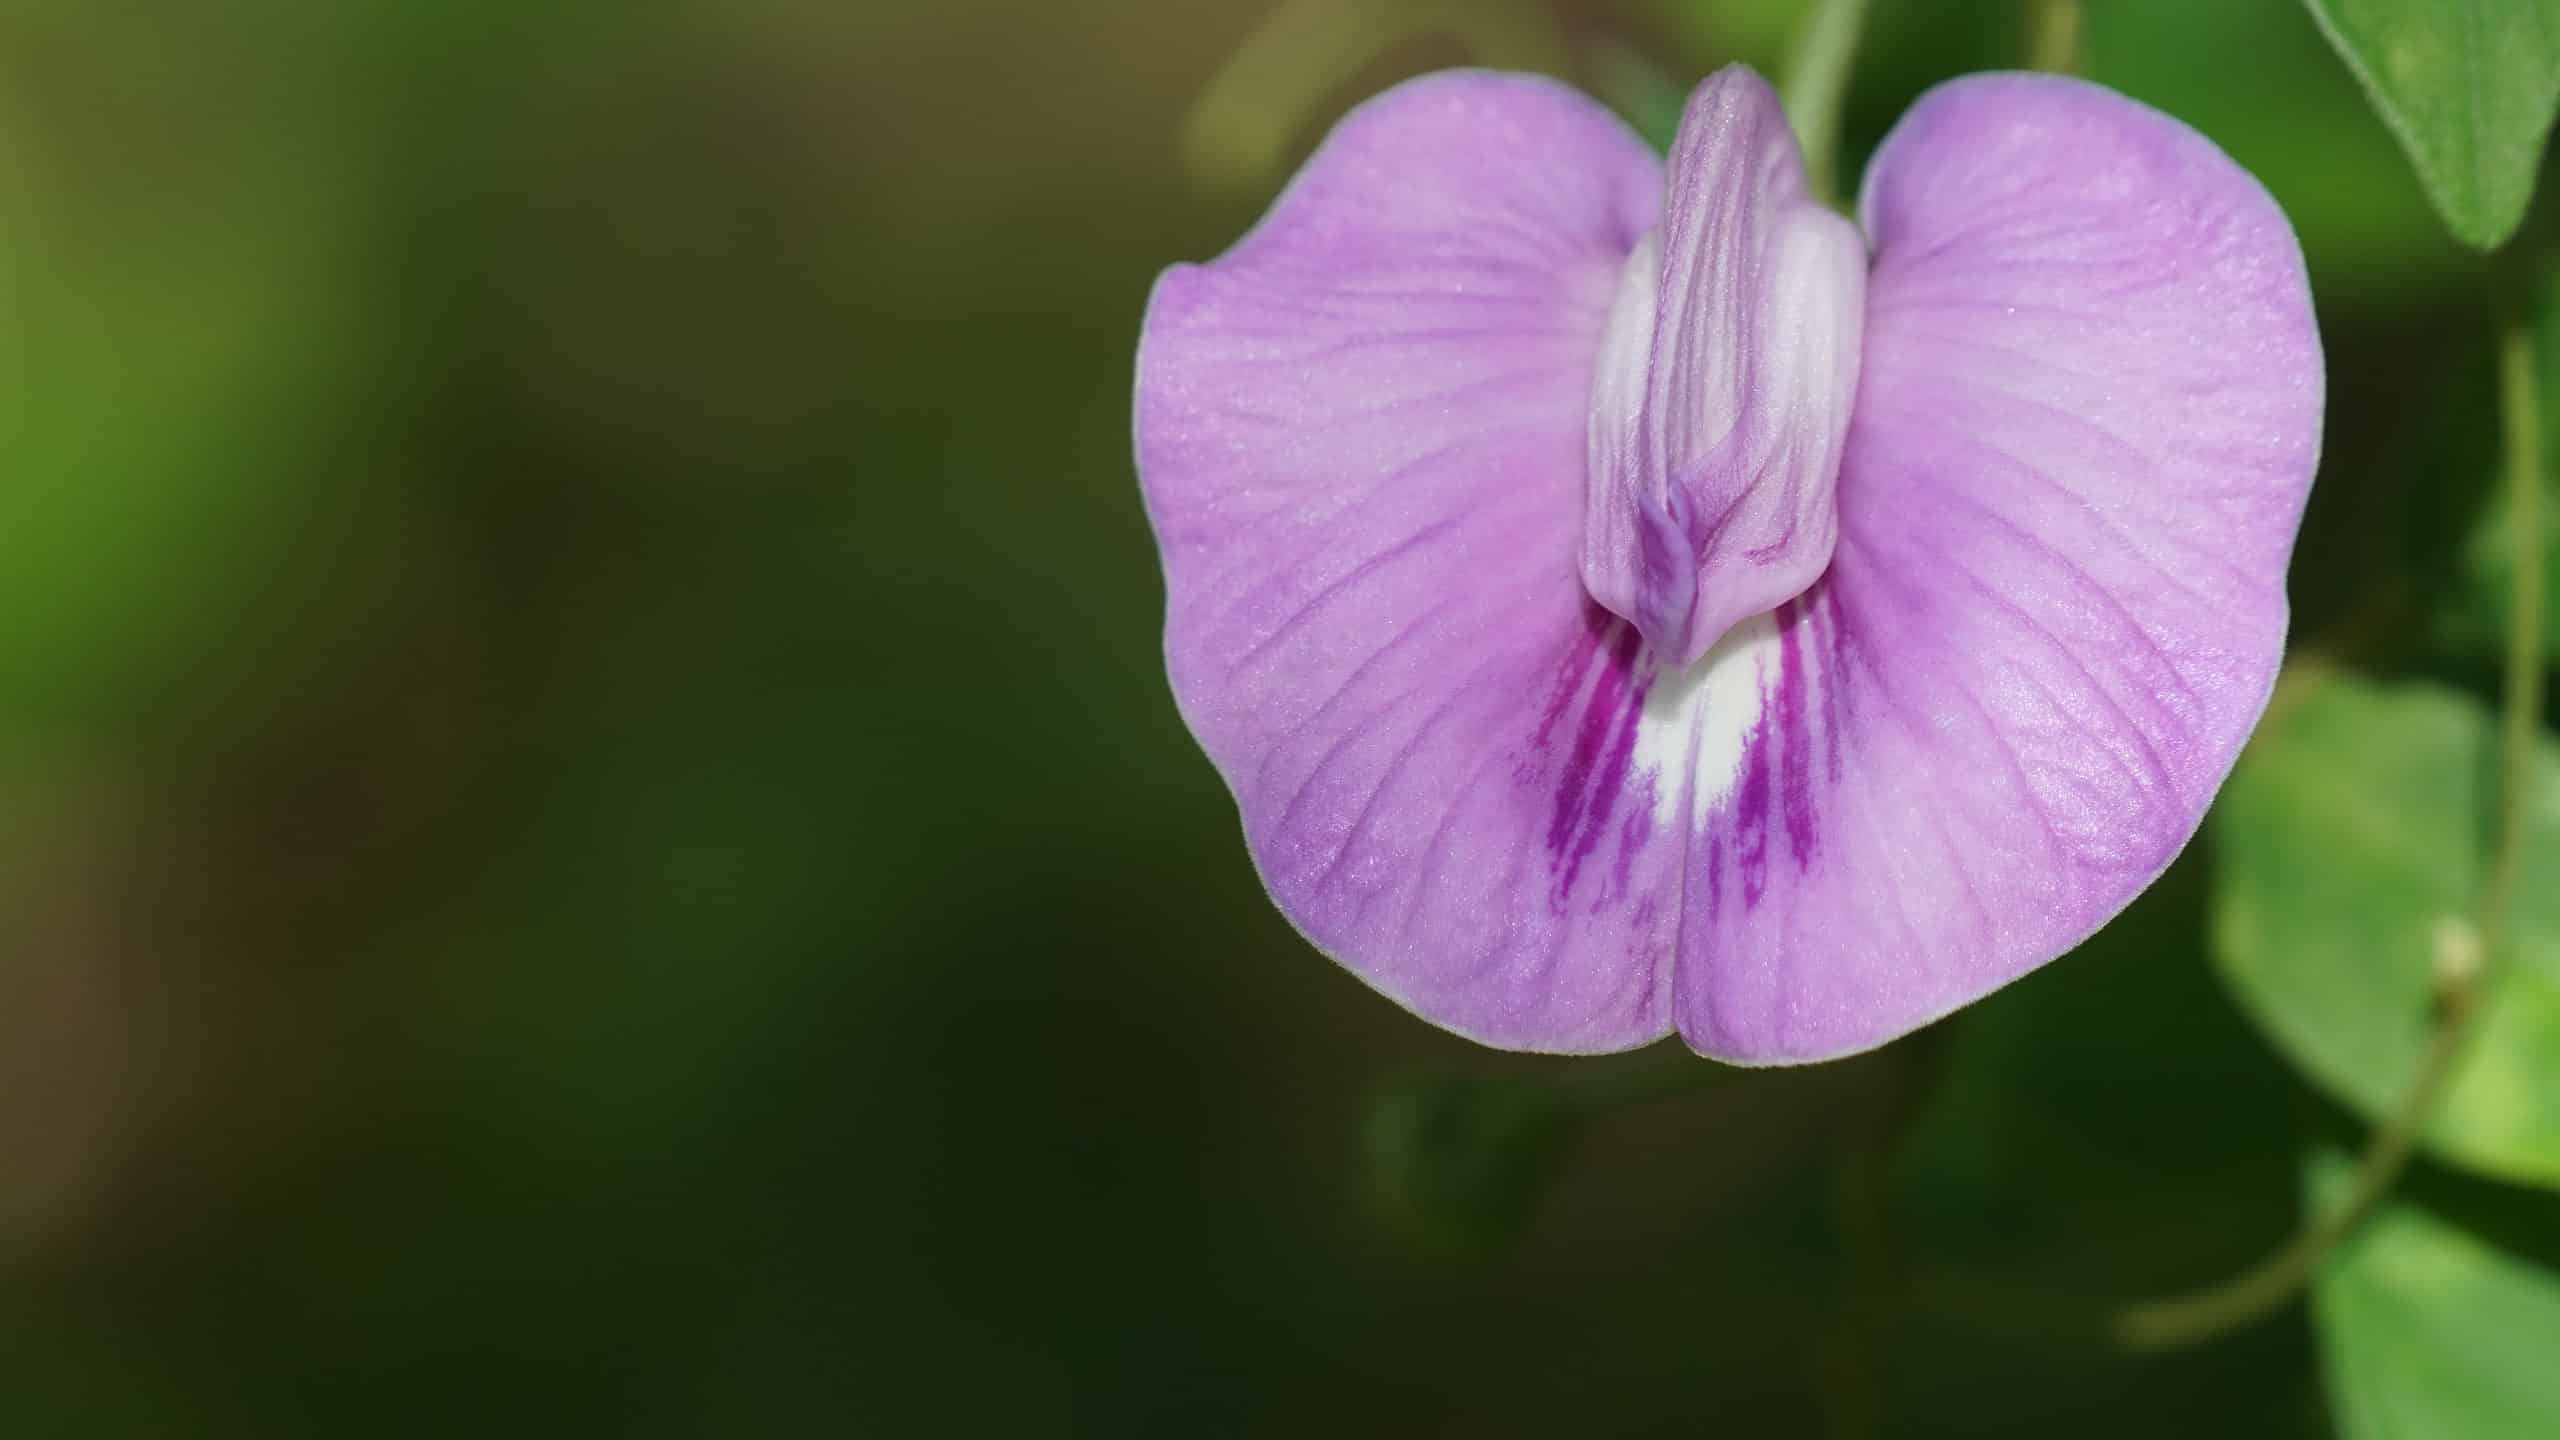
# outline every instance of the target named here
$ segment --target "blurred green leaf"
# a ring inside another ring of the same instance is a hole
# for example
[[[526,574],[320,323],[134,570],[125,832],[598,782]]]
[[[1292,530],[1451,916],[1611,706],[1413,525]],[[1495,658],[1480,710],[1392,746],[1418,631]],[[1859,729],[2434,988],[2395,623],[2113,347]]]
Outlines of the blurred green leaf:
[[[2385,1438],[2547,1436],[2560,1409],[2560,1365],[2553,1364],[2553,1338],[2560,1335],[2560,1274],[2524,1254],[2495,1243],[2404,1196],[2388,1200],[2333,1253],[2315,1278],[2311,1302],[2325,1361],[2326,1381],[2342,1434],[2352,1440]],[[2307,1191],[2314,1207],[2340,1203],[2352,1182],[2353,1160],[2338,1151],[2322,1148],[2307,1165]]]
[[[1384,4],[1331,0],[1291,0],[1272,11],[1236,49],[1197,99],[1184,123],[1182,144],[1186,163],[1196,178],[1211,184],[1262,185],[1280,168],[1291,146],[1327,110],[1326,99],[1349,79],[1402,44],[1437,34],[1452,37],[1464,47],[1471,63],[1489,68],[1562,73],[1569,59],[1561,31],[1540,0],[1471,0],[1467,3],[1421,0]]]
[[[1593,92],[1609,104],[1657,151],[1667,152],[1676,136],[1688,89],[1657,58],[1632,45],[1611,37],[1594,43],[1584,64]]]
[[[81,18],[31,17],[18,35],[0,133],[0,274],[10,341],[0,360],[0,514],[0,729],[0,741],[182,740],[206,726],[210,700],[254,706],[263,676],[359,629],[382,594],[366,578],[389,565],[337,563],[408,519],[392,479],[399,464],[366,428],[396,381],[378,308],[364,298],[366,159],[341,125],[277,126],[272,118],[337,82],[285,57],[252,25],[160,25],[94,15]],[[302,37],[313,46],[338,38],[334,26],[315,23]],[[227,77],[220,87],[189,84],[209,66]],[[172,135],[186,136],[184,164],[163,147]],[[414,538],[403,534],[380,548],[405,554]]]
[[[2088,77],[2162,110],[2209,137],[2268,187],[2299,235],[2327,324],[2334,324],[2342,297],[2387,296],[2393,304],[2470,277],[2470,254],[2449,239],[2413,171],[2399,160],[2394,134],[2374,114],[2354,79],[2329,57],[2318,26],[2290,5],[2219,0],[2144,0],[2088,7],[2085,40]],[[1942,7],[1892,6],[1882,12],[1905,30],[1949,23]],[[1979,68],[1984,49],[1979,40],[1955,67]]]
[[[2560,0],[2306,0],[2318,21],[2409,155],[2431,200],[2458,240],[2481,249],[2495,248],[2514,232],[2530,200],[2544,142],[2560,100]]]
[[[1646,0],[1632,9],[1661,31],[1694,37],[1715,57],[1744,61],[1772,73],[1805,23],[1811,0],[1723,0],[1708,6],[1689,0]]]
[[[2435,965],[2479,942],[2468,921],[2480,881],[2494,774],[2495,727],[2478,703],[2424,686],[2387,690],[2344,678],[2323,678],[2276,706],[2227,787],[2216,815],[2219,876],[2213,920],[2216,958],[2231,992],[2276,1045],[2319,1084],[2370,1118],[2392,1111],[2411,1083],[2431,1031]],[[2560,751],[2546,742],[2537,753],[2527,800],[2528,869],[2517,895],[2511,954],[2496,970],[2470,1047],[2439,1105],[2425,1140],[2436,1155],[2508,1179],[2560,1185],[2560,1004]]]
[[[1476,1257],[1508,1246],[1525,1227],[1577,1131],[1578,1109],[1557,1086],[1516,1078],[1431,1073],[1395,1082],[1376,1099],[1364,1134],[1371,1179],[1379,1205],[1390,1222],[1427,1248]]]

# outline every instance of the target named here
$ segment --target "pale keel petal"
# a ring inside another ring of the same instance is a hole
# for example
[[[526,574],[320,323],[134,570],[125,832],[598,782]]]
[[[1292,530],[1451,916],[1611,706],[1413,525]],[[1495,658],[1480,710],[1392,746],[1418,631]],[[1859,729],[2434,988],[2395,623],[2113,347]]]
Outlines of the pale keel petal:
[[[1694,661],[1741,619],[1767,611],[1809,586],[1828,564],[1837,531],[1833,487],[1857,375],[1866,250],[1855,228],[1807,194],[1800,154],[1774,92],[1756,74],[1736,65],[1709,77],[1690,99],[1671,158],[1663,231],[1639,250],[1621,278],[1592,402],[1592,466],[1581,538],[1581,577],[1600,604],[1637,625],[1654,652],[1679,665]]]

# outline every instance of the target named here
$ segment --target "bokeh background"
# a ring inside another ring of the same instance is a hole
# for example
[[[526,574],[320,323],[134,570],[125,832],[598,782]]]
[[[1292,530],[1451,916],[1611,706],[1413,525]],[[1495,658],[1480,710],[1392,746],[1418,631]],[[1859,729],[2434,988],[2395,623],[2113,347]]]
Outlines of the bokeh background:
[[[2210,839],[2084,952],[1875,1057],[1801,1072],[1729,1073],[1670,1052],[1580,1064],[1482,1053],[1407,1018],[1303,947],[1260,896],[1223,789],[1182,732],[1160,675],[1161,586],[1128,455],[1131,352],[1152,274],[1224,248],[1341,107],[1482,40],[1424,33],[1298,85],[1274,173],[1210,163],[1185,117],[1270,7],[1264,0],[427,0],[25,3],[0,6],[0,1432],[15,1435],[1379,1434],[2322,1435],[2330,1424],[2299,1312],[2219,1346],[2157,1359],[2118,1354],[2096,1328],[2113,1303],[2212,1280],[2268,1249],[2295,1223],[2299,1133],[2352,1127],[2292,1077],[2214,983],[2202,934]],[[2330,352],[2333,418],[2295,586],[2304,643],[2485,690],[2429,611],[2496,450],[2478,265],[2446,242],[2391,141],[2291,0],[2094,0],[2091,73],[2196,124],[2264,178],[2301,228]],[[1663,98],[1729,58],[1776,67],[1800,11],[1793,0],[1578,0],[1554,7],[1566,69],[1660,134]],[[2020,60],[2016,6],[1882,1],[1854,79],[1853,152],[1934,80]]]

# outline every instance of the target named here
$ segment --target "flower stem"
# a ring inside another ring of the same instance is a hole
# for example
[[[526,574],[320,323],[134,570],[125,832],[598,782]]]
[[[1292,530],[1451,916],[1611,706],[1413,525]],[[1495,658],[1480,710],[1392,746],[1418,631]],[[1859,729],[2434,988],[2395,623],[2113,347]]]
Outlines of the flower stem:
[[[2543,675],[2544,440],[2532,322],[2521,304],[2503,322],[2498,360],[2506,465],[2518,562],[2512,582],[2496,824],[2489,870],[2479,896],[2474,931],[2454,934],[2437,963],[2438,1005],[2433,1031],[2414,1078],[2399,1105],[2370,1139],[2346,1197],[2275,1253],[2233,1279],[2196,1294],[2133,1305],[2114,1316],[2111,1329],[2121,1345],[2142,1350],[2175,1348],[2217,1338],[2275,1313],[2298,1294],[2319,1264],[2387,1194],[2411,1158],[2436,1101],[2454,1072],[2476,1025],[2490,973],[2506,950],[2509,909],[2523,869],[2529,767],[2540,724]]]
[[[1828,202],[1834,199],[1841,110],[1850,71],[1868,7],[1868,0],[1814,0],[1813,10],[1800,35],[1780,88],[1790,122],[1802,148],[1810,190]]]
[[[2519,298],[2506,320],[2500,348],[2500,382],[2512,503],[2512,533],[2518,559],[2511,582],[2496,849],[2481,905],[2484,953],[2492,963],[2501,955],[2508,909],[2523,874],[2529,769],[2543,713],[2547,601],[2544,591],[2549,540],[2544,512],[2547,468],[2537,336],[2528,300]]]
[[[2027,0],[2027,57],[2030,68],[2060,74],[2078,74],[2083,64],[2084,13],[2080,0]]]
[[[2240,1330],[2277,1312],[2300,1292],[2321,1260],[2357,1226],[2390,1189],[2405,1166],[2437,1096],[2462,1051],[2477,1004],[2479,987],[2474,979],[2446,984],[2435,1027],[2415,1078],[2397,1109],[2374,1135],[2358,1164],[2349,1196],[2303,1230],[2280,1249],[2236,1277],[2201,1292],[2129,1306],[2114,1316],[2110,1327],[2118,1343],[2131,1350],[2167,1350],[2200,1343]]]

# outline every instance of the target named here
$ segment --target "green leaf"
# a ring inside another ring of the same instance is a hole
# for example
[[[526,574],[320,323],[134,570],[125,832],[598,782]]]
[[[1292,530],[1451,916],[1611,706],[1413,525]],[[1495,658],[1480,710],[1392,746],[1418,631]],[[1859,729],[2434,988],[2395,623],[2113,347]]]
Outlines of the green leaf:
[[[2193,125],[2267,186],[2292,224],[2326,303],[2354,294],[2387,294],[2404,303],[2412,296],[2474,283],[2474,257],[2447,234],[2389,127],[2381,122],[2350,72],[2333,61],[2316,25],[2287,5],[2223,0],[2144,0],[2086,7],[2086,76]],[[1948,29],[1955,11],[1972,12],[1976,7],[1890,5],[1879,7],[1877,47],[1913,48],[1920,28]],[[1973,50],[1943,57],[1948,68],[1976,68],[1991,37],[1977,37]]]
[[[1426,1248],[1454,1255],[1480,1258],[1506,1248],[1525,1229],[1576,1134],[1580,1114],[1563,1090],[1535,1079],[1431,1073],[1398,1080],[1377,1097],[1363,1136],[1374,1197],[1386,1221]]]
[[[1584,67],[1593,92],[1605,101],[1657,151],[1667,153],[1675,137],[1688,91],[1663,63],[1640,48],[1614,37],[1604,37],[1592,43]]]
[[[2560,1336],[2560,1274],[2532,1255],[2501,1245],[2404,1195],[2388,1200],[2333,1252],[2315,1277],[2311,1299],[2328,1388],[2341,1432],[2349,1440],[2399,1440],[2403,1437],[2538,1437],[2548,1435],[2560,1408],[2560,1364],[2554,1364],[2554,1338]],[[2315,1208],[2339,1204],[2351,1182],[2352,1162],[2335,1151],[2321,1150],[2307,1166],[2307,1191]]]
[[[2212,925],[2217,964],[2238,1002],[2283,1053],[2327,1090],[2371,1119],[2392,1112],[2411,1084],[2433,1023],[2436,964],[2478,942],[2469,925],[2482,874],[2494,779],[2495,726],[2479,703],[2433,687],[2385,689],[2343,678],[2321,678],[2278,701],[2216,808],[2217,884]],[[2494,970],[2472,1040],[2424,1138],[2434,1155],[2506,1179],[2560,1186],[2560,965],[2560,750],[2542,743],[2528,784],[2527,868],[2516,897],[2509,956]]]
[[[1372,1098],[1362,1135],[1370,1195],[1382,1220],[1424,1248],[1460,1258],[1487,1259],[1512,1245],[1528,1227],[1571,1151],[1597,1123],[1628,1108],[1675,1096],[1697,1096],[1750,1072],[1702,1060],[1674,1040],[1615,1057],[1526,1063],[1493,1073],[1432,1069],[1391,1078]]]
[[[1211,183],[1264,185],[1318,117],[1327,117],[1327,101],[1344,83],[1405,44],[1441,35],[1458,41],[1474,65],[1560,74],[1569,68],[1569,50],[1554,18],[1542,4],[1511,0],[1406,0],[1388,5],[1345,0],[1286,0],[1241,43],[1203,90],[1183,125],[1185,161],[1196,177]]]
[[[2503,243],[2519,225],[2530,200],[2544,142],[2560,100],[2560,0],[2306,0],[2314,16],[2406,150],[2432,202],[2458,240],[2484,250]]]

